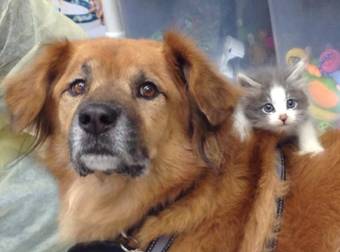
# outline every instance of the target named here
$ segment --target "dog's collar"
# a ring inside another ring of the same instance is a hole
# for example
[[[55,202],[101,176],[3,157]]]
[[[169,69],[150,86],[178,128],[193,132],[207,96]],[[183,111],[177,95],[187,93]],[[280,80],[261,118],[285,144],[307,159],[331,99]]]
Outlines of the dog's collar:
[[[195,185],[194,181],[188,188],[183,191],[172,201],[165,204],[159,204],[150,209],[149,211],[142,220],[130,228],[126,233],[122,232],[115,241],[120,245],[121,249],[125,252],[166,252],[171,246],[175,239],[175,235],[167,235],[161,236],[150,242],[146,250],[144,251],[138,248],[138,242],[131,234],[135,233],[144,223],[145,219],[149,216],[157,215],[158,214],[165,209],[170,205],[176,202],[184,197],[190,193],[193,189]]]
[[[120,243],[120,245],[121,249],[125,252],[167,252],[170,247],[172,244],[175,238],[175,236],[173,235],[169,235],[165,236],[161,236],[154,240],[150,243],[145,251],[138,249],[131,248],[126,244]],[[131,238],[122,233],[121,235],[126,237],[128,244],[131,240]]]
[[[276,166],[278,178],[282,181],[286,181],[287,177],[286,169],[285,164],[285,160],[283,152],[281,148],[279,147],[276,153],[277,163],[277,168]],[[283,215],[285,201],[284,196],[283,196],[276,198],[276,219],[279,220],[281,219]],[[268,242],[266,247],[268,251],[273,251],[276,249],[277,245],[277,238],[273,238],[268,241]],[[273,230],[274,233],[277,234],[279,233],[281,226],[278,224],[279,225],[274,225]],[[277,222],[280,223],[279,221]]]

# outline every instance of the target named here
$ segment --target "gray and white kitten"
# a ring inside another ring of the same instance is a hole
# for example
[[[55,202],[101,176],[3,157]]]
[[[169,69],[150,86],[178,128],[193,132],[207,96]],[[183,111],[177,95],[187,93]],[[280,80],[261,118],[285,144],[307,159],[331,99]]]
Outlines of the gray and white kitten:
[[[305,65],[304,61],[300,61],[293,66],[283,69],[279,69],[272,67],[263,68],[248,75],[240,73],[238,76],[238,81],[245,91],[245,95],[241,99],[235,113],[235,127],[243,140],[253,128],[258,128],[282,134],[283,137],[297,136],[299,150],[301,154],[311,153],[314,154],[322,152],[323,148],[319,141],[317,132],[314,126],[311,118],[308,112],[309,102],[308,96],[306,90],[307,83],[303,76]]]

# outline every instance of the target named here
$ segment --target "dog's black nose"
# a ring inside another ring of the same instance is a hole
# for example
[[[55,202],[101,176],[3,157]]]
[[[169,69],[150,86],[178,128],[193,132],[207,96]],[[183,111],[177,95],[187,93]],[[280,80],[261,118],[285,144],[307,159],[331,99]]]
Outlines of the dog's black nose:
[[[86,132],[91,134],[98,135],[105,132],[114,127],[116,121],[119,115],[119,109],[111,105],[107,104],[90,103],[81,108],[78,115],[79,123],[80,127]]]

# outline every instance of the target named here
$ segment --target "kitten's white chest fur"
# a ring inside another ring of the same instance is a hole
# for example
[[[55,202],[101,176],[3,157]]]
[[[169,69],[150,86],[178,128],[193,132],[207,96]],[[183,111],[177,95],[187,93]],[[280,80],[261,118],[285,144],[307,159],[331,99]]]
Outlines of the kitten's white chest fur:
[[[297,130],[297,134],[299,147],[299,154],[308,154],[308,153],[312,154],[316,154],[320,153],[324,151],[324,149],[319,141],[316,130],[311,120],[308,120],[302,124],[298,126]]]

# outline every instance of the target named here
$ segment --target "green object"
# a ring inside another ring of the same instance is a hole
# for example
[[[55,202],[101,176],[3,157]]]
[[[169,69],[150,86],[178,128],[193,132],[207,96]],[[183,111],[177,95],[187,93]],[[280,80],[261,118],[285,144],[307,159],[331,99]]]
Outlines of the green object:
[[[320,77],[322,78],[317,78],[323,83],[324,83],[327,88],[337,93],[338,97],[340,94],[337,88],[336,89],[336,84],[333,79],[325,77]]]

